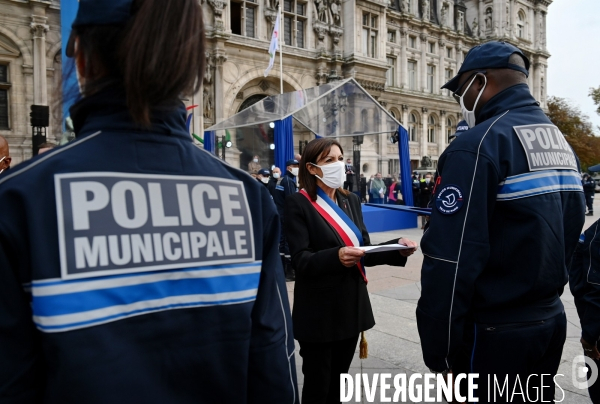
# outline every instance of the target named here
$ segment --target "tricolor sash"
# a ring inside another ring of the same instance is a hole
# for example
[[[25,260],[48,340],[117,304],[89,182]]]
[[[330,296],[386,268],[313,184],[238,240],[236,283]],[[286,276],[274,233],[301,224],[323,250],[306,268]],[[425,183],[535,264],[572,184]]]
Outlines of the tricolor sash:
[[[334,229],[339,235],[347,246],[358,247],[364,244],[361,231],[338,205],[328,197],[321,188],[317,187],[317,200],[313,202],[304,188],[300,191],[308,200],[317,211]],[[365,282],[368,283],[363,258],[356,264]]]

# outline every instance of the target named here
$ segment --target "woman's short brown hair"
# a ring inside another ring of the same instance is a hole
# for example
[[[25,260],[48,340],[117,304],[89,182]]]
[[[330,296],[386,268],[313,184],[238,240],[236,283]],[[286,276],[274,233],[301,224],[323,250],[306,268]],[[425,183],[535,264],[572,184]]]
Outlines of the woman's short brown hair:
[[[307,164],[311,163],[316,164],[320,159],[328,154],[332,146],[338,146],[343,155],[343,149],[340,143],[336,140],[332,138],[318,138],[308,143],[302,154],[302,158],[300,164],[298,177],[299,181],[310,197],[312,201],[316,201],[317,193],[317,178],[308,171]],[[344,194],[348,194],[348,191],[340,189]]]

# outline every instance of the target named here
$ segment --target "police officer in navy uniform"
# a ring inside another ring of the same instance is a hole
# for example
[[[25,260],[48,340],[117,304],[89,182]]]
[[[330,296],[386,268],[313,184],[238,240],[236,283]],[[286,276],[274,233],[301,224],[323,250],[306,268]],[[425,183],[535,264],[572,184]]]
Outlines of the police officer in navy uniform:
[[[462,120],[457,124],[456,132],[452,135],[448,137],[450,138],[447,140],[451,141],[453,140],[469,129],[468,125],[467,125],[466,121]]]
[[[290,311],[278,251],[279,219],[267,189],[246,173],[232,167],[195,146],[186,128],[186,109],[179,96],[196,93],[205,69],[204,32],[201,5],[195,0],[163,1],[153,0],[81,0],[66,53],[74,60],[84,97],[70,109],[78,139],[18,165],[0,177],[0,387],[0,403],[151,403],[298,403]]]
[[[596,183],[594,179],[587,173],[583,175],[582,182],[583,187],[586,201],[586,204],[588,211],[585,216],[593,216],[593,206],[595,193]]]
[[[584,198],[579,173],[578,160],[560,132],[549,120],[530,93],[527,83],[529,61],[518,48],[503,42],[489,42],[471,49],[457,75],[442,87],[453,91],[470,129],[452,142],[440,157],[431,219],[421,242],[424,258],[421,276],[422,292],[417,309],[417,320],[425,364],[434,372],[449,372],[463,347],[465,322],[469,316],[473,321],[474,341],[470,356],[471,372],[479,374],[478,400],[487,403],[488,375],[494,375],[501,381],[507,380],[511,390],[517,382],[529,387],[530,398],[543,385],[543,400],[553,399],[555,387],[551,381],[558,368],[566,335],[566,319],[560,296],[567,281],[566,266],[575,248],[584,220]],[[496,402],[507,402],[510,398],[505,395]],[[526,384],[528,375],[537,374]]]
[[[271,193],[279,214],[281,223],[281,228],[284,229],[284,220],[285,200],[288,195],[292,195],[298,191],[296,180],[299,168],[299,162],[295,159],[286,160],[286,170],[284,175],[280,182],[273,188],[271,188]],[[291,262],[291,257],[284,230],[280,235],[279,250],[281,259],[284,267],[285,275],[287,281],[295,281],[295,274]]]
[[[582,332],[580,341],[582,345],[584,355],[594,361],[596,377],[600,368],[600,353],[598,349],[598,342],[600,338],[600,221],[596,221],[586,230],[581,234],[579,242],[568,268],[570,289],[573,295],[580,321]],[[600,384],[597,380],[587,387],[593,404],[600,404]],[[588,380],[594,377],[594,370],[586,362]]]

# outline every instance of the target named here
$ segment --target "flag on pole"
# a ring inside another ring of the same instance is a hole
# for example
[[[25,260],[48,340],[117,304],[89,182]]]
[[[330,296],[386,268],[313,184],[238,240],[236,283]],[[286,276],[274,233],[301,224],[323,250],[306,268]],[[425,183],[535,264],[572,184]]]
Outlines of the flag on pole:
[[[265,69],[264,77],[267,77],[274,64],[275,57],[278,45],[279,36],[280,28],[280,13],[278,13],[273,32],[268,52],[270,57],[269,64],[266,70]]]

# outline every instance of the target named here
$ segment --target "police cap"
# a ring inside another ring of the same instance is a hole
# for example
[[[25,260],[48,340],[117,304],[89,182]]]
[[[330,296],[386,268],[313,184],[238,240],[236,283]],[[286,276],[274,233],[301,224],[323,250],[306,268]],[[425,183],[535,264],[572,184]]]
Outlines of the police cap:
[[[102,0],[80,0],[76,17],[72,25],[72,28],[97,25],[123,25],[132,17],[132,6],[133,0],[112,0],[109,2]],[[74,52],[74,35],[71,33],[66,50],[66,55],[73,58]]]
[[[471,48],[465,57],[463,63],[456,76],[446,83],[442,88],[454,92],[458,89],[460,77],[462,73],[475,70],[490,69],[494,68],[499,69],[506,68],[516,70],[521,72],[528,76],[528,71],[530,64],[529,60],[520,49],[506,42],[492,41]],[[509,63],[510,56],[516,53],[523,58],[525,64],[525,68],[514,64]]]
[[[288,166],[295,165],[299,165],[299,162],[295,159],[291,159],[286,161],[286,167]]]
[[[258,170],[257,174],[263,176],[270,176],[270,171],[266,169],[263,168],[263,169]]]

